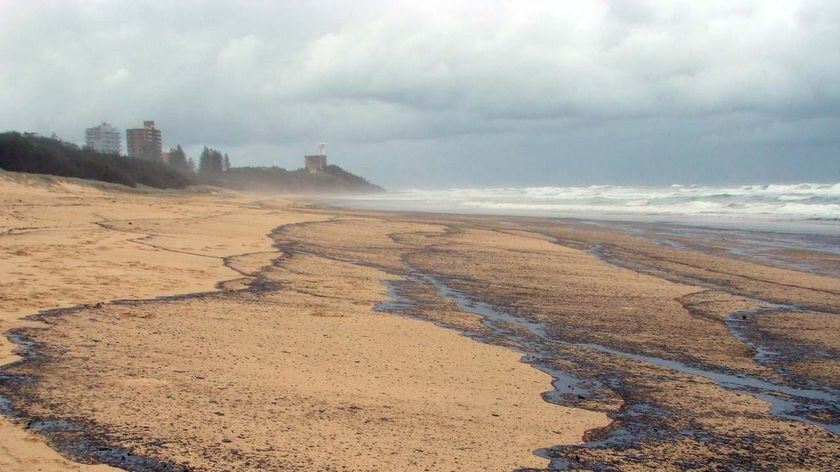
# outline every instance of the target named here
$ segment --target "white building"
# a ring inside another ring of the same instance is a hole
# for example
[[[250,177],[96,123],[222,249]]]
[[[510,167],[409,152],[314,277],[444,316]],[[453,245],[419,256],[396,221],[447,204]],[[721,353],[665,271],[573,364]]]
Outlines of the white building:
[[[101,125],[91,128],[86,129],[85,137],[86,147],[98,152],[112,154],[121,154],[121,134],[119,130],[107,122],[103,122]]]

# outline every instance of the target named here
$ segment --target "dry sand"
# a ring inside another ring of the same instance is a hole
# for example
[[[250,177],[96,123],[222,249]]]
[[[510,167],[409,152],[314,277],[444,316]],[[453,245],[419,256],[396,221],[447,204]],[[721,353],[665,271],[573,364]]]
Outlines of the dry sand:
[[[101,440],[159,460],[205,470],[499,470],[545,466],[548,461],[533,454],[536,448],[580,442],[584,431],[609,424],[606,414],[545,403],[540,395],[551,388],[550,377],[519,361],[521,353],[473,340],[427,322],[372,311],[375,303],[384,299],[382,280],[396,277],[381,270],[315,256],[281,254],[266,235],[278,226],[329,220],[333,215],[308,210],[289,200],[262,200],[228,193],[194,194],[128,192],[66,181],[5,175],[0,177],[0,258],[0,330],[18,329],[37,340],[49,361],[17,363],[6,369],[36,380],[7,392],[27,417],[77,419]],[[0,424],[0,469],[10,471],[108,469],[71,462],[54,451],[40,438],[4,418]],[[20,319],[40,310],[87,304],[39,322]],[[202,296],[128,304],[106,303],[116,299],[142,300],[196,292],[211,292]],[[4,365],[16,360],[12,345],[3,339],[0,356]],[[432,225],[403,225],[402,231],[436,231]],[[247,290],[269,282],[280,283],[281,290]]]
[[[40,310],[119,299],[137,299],[191,292],[213,290],[218,281],[236,277],[238,273],[224,266],[221,256],[272,250],[271,243],[265,236],[281,221],[291,223],[317,217],[260,209],[255,201],[230,195],[194,196],[132,193],[61,179],[5,173],[0,176],[0,261],[0,331],[31,324],[20,319]],[[0,418],[0,470],[81,470],[83,466],[67,461],[37,437]],[[0,339],[0,364],[7,364],[19,359],[7,337]],[[182,250],[191,244],[193,255],[166,249]],[[160,243],[160,248],[149,246],[149,242]]]

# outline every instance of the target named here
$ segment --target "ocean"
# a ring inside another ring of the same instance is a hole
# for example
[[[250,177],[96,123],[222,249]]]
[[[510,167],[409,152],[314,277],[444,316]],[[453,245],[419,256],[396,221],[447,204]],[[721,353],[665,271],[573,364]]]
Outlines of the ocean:
[[[565,218],[613,221],[644,221],[727,228],[840,235],[840,183],[798,183],[794,184],[768,184],[725,186],[692,185],[648,186],[618,186],[606,185],[572,186],[458,188],[439,190],[412,189],[375,195],[351,196],[328,200],[334,205],[368,209]]]

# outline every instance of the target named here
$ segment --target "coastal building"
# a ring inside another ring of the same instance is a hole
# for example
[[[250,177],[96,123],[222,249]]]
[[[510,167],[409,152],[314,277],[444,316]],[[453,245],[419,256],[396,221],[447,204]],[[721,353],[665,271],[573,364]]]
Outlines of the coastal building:
[[[85,142],[86,148],[91,149],[97,152],[111,154],[121,154],[121,134],[117,128],[106,122],[103,122],[98,126],[86,129],[85,134]]]
[[[319,147],[319,153],[315,155],[305,155],[305,167],[308,172],[312,173],[316,173],[322,171],[327,166],[326,145],[325,143],[320,143],[318,147]]]
[[[127,145],[127,156],[147,160],[154,160],[158,161],[162,159],[162,136],[161,131],[155,128],[154,121],[143,121],[143,128],[126,129]]]

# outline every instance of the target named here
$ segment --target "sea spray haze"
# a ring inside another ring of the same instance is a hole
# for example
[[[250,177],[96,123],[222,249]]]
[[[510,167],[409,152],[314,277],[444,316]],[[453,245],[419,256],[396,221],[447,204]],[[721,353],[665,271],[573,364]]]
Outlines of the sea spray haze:
[[[817,224],[840,231],[840,184],[799,183],[787,184],[726,186],[676,185],[658,187],[646,186],[621,186],[601,185],[558,187],[552,186],[532,187],[458,188],[443,190],[424,190],[414,189],[392,193],[343,199],[341,203],[361,207],[444,212],[609,219],[682,220],[701,223],[715,221],[721,224],[735,225],[747,221],[772,223]]]

